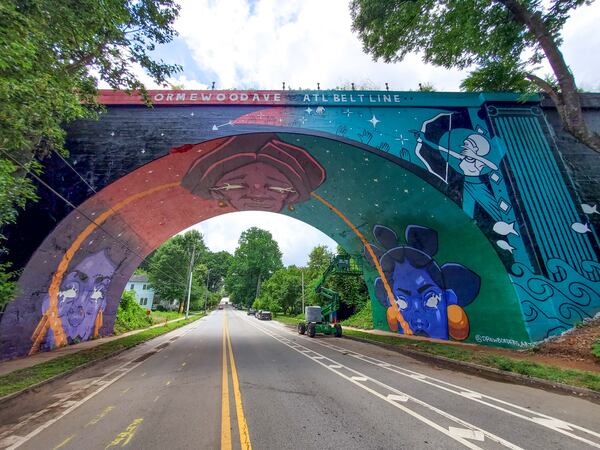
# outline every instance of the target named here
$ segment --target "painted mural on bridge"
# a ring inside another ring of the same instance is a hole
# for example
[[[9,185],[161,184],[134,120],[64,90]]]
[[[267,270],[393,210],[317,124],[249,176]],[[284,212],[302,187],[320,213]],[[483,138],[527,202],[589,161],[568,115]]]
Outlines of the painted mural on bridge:
[[[111,107],[99,121],[68,129],[71,166],[97,175],[91,181],[101,190],[96,194],[63,181],[74,174],[58,160],[48,182],[55,185],[62,175],[61,191],[80,207],[61,216],[50,203],[40,205],[59,217],[54,228],[47,226],[45,240],[32,249],[20,280],[21,296],[8,307],[0,323],[0,354],[7,358],[111,333],[120,295],[130,275],[148,253],[174,234],[198,222],[224,213],[253,210],[282,213],[309,223],[332,237],[363,263],[376,327],[410,334],[519,348],[563,331],[600,310],[600,271],[597,234],[585,217],[593,212],[593,204],[581,209],[543,128],[543,120],[535,104],[520,105],[503,98],[424,96],[410,104],[418,94],[393,94],[393,106],[369,94],[373,102],[352,103],[346,94],[322,93],[315,95],[280,93],[280,102],[229,106],[195,105],[146,109],[135,107]],[[123,119],[136,116],[135,125]]]
[[[409,225],[405,232],[406,245],[399,245],[397,235],[393,230],[381,225],[376,225],[372,231],[378,245],[370,244],[365,249],[365,259],[375,265],[377,258],[383,275],[376,278],[374,284],[375,297],[386,310],[386,318],[390,330],[425,337],[448,340],[450,338],[460,341],[467,339],[470,331],[468,318],[464,308],[477,297],[480,287],[480,277],[474,272],[460,264],[446,263],[440,266],[433,258],[438,251],[438,239],[436,230],[416,225]],[[374,254],[378,257],[374,260],[370,254]]]

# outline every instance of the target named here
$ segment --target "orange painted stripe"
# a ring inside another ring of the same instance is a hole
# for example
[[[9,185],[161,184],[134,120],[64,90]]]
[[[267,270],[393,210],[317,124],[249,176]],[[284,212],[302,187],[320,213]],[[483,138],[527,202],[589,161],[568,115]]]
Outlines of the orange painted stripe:
[[[325,205],[343,220],[359,238],[367,250],[372,259],[379,274],[383,282],[389,299],[397,312],[397,318],[403,330],[404,334],[410,335],[413,334],[408,323],[406,322],[397,306],[395,299],[386,277],[383,272],[382,268],[374,252],[366,239],[353,223],[339,210],[322,197],[312,191],[311,195]]]
[[[57,346],[66,345],[66,339],[62,325],[58,316],[58,296],[60,288],[64,275],[67,270],[71,260],[82,244],[95,230],[119,210],[133,202],[159,191],[179,186],[180,181],[157,186],[130,196],[122,200],[109,209],[101,214],[80,233],[68,249],[63,256],[53,277],[49,289],[49,307],[44,316],[48,316],[50,328],[53,330]],[[48,327],[38,326],[32,337],[33,345],[30,354],[34,353],[39,349],[39,345],[44,338]],[[43,316],[40,323],[44,320]]]

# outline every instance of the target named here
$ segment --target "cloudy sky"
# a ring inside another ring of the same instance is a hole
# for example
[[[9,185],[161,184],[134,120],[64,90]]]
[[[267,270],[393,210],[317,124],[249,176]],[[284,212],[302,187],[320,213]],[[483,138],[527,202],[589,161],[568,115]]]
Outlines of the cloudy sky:
[[[374,61],[362,52],[359,40],[352,32],[347,0],[181,0],[181,13],[176,25],[179,36],[171,43],[158,49],[156,56],[168,62],[180,64],[184,71],[172,80],[188,89],[206,89],[214,80],[217,88],[258,89],[279,89],[284,81],[293,88],[316,88],[318,81],[323,89],[330,89],[353,82],[381,89],[388,83],[392,90],[416,90],[419,83],[432,83],[438,91],[456,91],[465,73],[426,65],[421,62],[418,55],[411,55],[402,63],[390,65]],[[334,242],[316,230],[284,216],[265,217],[262,213],[237,213],[213,219],[199,225],[211,250],[234,250],[241,231],[254,225],[268,228],[279,242],[286,264],[303,264],[310,249],[321,243],[334,247]],[[600,60],[597,56],[600,48],[600,34],[597,30],[600,19],[600,2],[574,11],[563,32],[564,42],[562,49],[581,87],[588,90],[600,91]]]

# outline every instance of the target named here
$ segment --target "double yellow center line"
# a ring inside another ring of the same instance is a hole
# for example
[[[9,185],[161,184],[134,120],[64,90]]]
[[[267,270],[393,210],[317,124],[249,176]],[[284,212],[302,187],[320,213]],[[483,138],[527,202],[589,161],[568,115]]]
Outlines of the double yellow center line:
[[[229,359],[231,367],[231,373],[234,396],[236,408],[236,412],[241,448],[243,450],[252,450],[247,424],[245,419],[236,367],[233,354],[230,335],[229,334],[226,310],[223,310],[224,314],[223,327],[223,355],[222,362],[223,366],[222,375],[222,398],[221,431],[221,450],[232,450],[231,433],[231,418],[229,404],[229,376],[227,356],[227,351],[229,351]]]

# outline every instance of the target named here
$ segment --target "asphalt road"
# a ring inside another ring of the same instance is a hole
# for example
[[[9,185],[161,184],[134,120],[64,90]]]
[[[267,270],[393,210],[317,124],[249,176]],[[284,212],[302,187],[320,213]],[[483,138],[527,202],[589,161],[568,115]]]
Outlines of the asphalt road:
[[[512,448],[567,449],[600,448],[600,406],[581,399],[439,369],[375,346],[331,337],[308,338],[297,334],[276,322],[263,322],[232,309],[216,312],[185,327],[0,406],[0,448],[45,449],[214,449],[223,448],[288,449]]]

